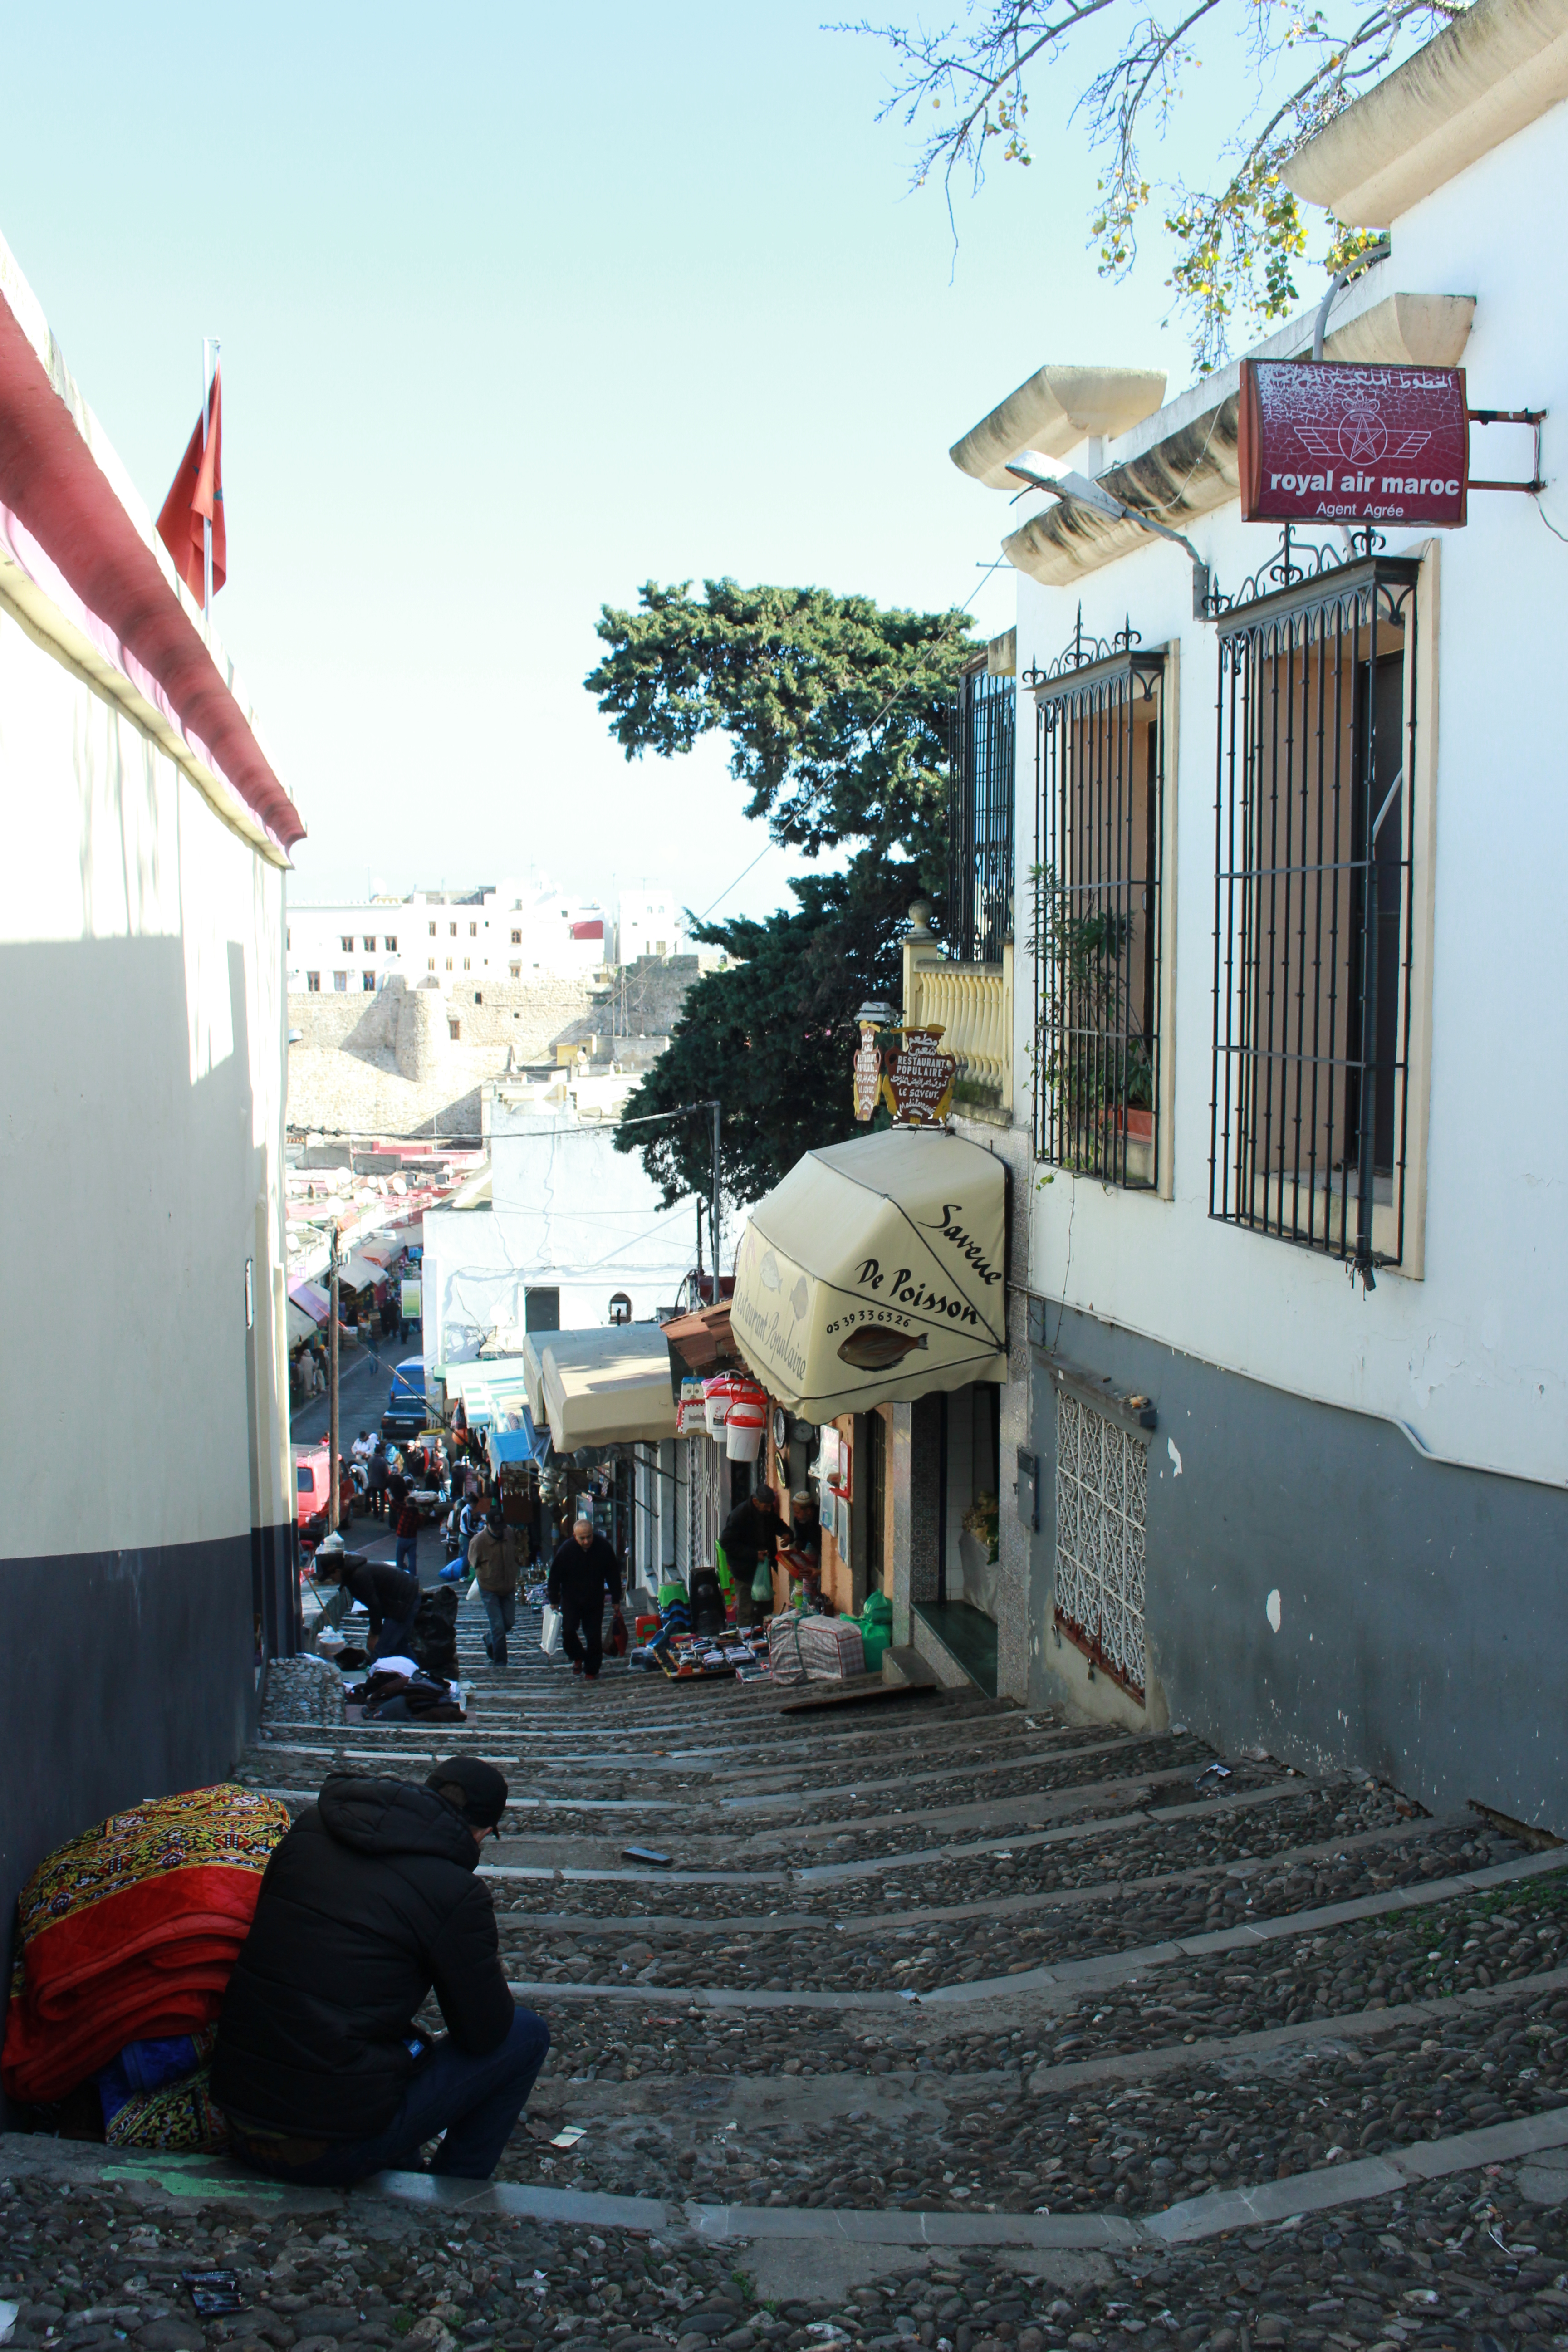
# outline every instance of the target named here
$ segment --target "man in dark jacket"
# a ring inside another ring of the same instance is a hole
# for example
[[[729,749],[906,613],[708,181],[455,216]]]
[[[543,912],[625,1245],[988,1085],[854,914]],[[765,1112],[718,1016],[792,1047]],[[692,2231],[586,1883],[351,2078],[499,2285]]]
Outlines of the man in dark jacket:
[[[599,1675],[603,1654],[603,1614],[606,1590],[618,1606],[623,1597],[619,1560],[607,1539],[595,1529],[591,1518],[579,1516],[571,1533],[554,1551],[547,1584],[547,1602],[562,1611],[562,1647],[572,1661],[574,1675],[594,1679]]]
[[[307,2185],[349,2185],[382,2169],[418,2169],[420,2146],[444,2133],[432,2170],[457,2178],[488,2179],[529,2096],[551,2039],[542,2019],[514,2005],[502,1968],[490,1892],[475,1872],[484,1837],[498,1830],[507,1785],[495,1768],[463,1756],[437,1765],[424,1785],[333,1774],[274,1852],[223,2004],[211,2075],[212,2095],[228,2116],[237,2155],[260,2170]],[[416,2030],[413,2018],[433,1988],[448,2031],[434,2040]]]
[[[743,1626],[755,1623],[763,1613],[772,1614],[772,1602],[760,1606],[752,1599],[752,1586],[760,1559],[766,1558],[771,1570],[779,1538],[789,1535],[789,1528],[778,1514],[774,1491],[765,1486],[733,1508],[724,1523],[719,1538],[732,1576],[737,1603],[737,1622]]]
[[[334,1576],[351,1600],[363,1601],[369,1616],[370,1633],[366,1646],[370,1658],[408,1654],[420,1599],[420,1587],[416,1574],[391,1563],[368,1561],[346,1552],[330,1549],[331,1538],[316,1551],[315,1572],[319,1581]]]

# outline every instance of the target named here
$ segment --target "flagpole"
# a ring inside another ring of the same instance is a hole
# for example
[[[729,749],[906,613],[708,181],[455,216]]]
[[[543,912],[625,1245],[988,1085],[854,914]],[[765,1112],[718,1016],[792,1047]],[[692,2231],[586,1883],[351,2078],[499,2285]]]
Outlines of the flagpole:
[[[204,458],[206,450],[210,430],[212,378],[219,346],[216,339],[203,338],[203,383],[202,421]],[[204,617],[209,624],[213,592],[213,518],[205,517],[204,520]]]

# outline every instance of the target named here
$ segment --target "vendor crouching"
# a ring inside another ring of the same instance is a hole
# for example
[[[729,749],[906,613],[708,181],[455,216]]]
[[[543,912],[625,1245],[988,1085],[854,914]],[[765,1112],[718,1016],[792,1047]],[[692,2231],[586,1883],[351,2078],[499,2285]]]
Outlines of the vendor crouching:
[[[381,2170],[420,2169],[420,2147],[441,2137],[432,2172],[462,2179],[489,2179],[531,2093],[551,2040],[543,2020],[513,2003],[501,1964],[492,1898],[476,1869],[485,1836],[497,1832],[508,1793],[502,1775],[477,1759],[458,1757],[438,1765],[423,1785],[334,1774],[274,1852],[220,2013],[211,2094],[229,2119],[236,2157],[268,2175],[309,2186],[348,2186]],[[414,2017],[433,1989],[448,2031],[434,2038],[416,2028]]]

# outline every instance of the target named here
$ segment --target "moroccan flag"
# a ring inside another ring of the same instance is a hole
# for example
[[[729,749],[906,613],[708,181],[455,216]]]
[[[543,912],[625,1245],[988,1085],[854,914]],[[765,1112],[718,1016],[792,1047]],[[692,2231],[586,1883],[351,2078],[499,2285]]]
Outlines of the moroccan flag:
[[[212,380],[210,425],[205,450],[201,418],[196,424],[182,462],[158,519],[157,531],[173,558],[177,572],[199,604],[205,593],[205,522],[212,521],[214,593],[224,584],[226,574],[226,546],[221,470],[221,373],[216,367]]]

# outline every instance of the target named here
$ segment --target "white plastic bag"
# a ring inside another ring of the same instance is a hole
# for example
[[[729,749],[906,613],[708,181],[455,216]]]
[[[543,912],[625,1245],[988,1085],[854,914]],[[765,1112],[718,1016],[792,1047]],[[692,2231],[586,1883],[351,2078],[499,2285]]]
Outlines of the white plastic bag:
[[[548,1657],[559,1654],[562,1644],[562,1615],[559,1610],[546,1605],[542,1612],[541,1641],[542,1649]]]

